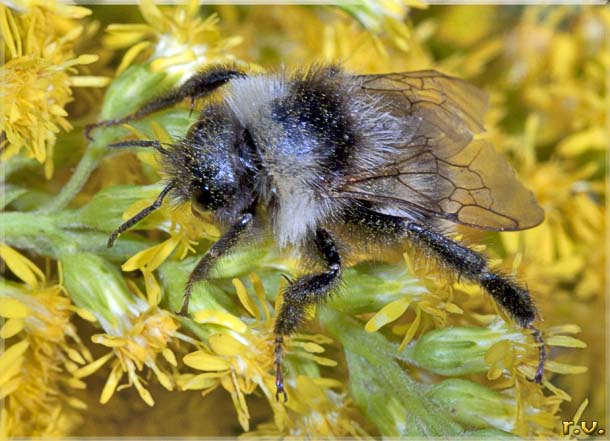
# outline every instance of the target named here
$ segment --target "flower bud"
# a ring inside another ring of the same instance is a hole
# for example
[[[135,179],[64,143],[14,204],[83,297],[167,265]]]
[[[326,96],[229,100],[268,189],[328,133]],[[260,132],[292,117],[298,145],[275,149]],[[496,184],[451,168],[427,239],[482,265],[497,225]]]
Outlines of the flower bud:
[[[485,354],[492,345],[507,338],[506,333],[485,328],[471,327],[452,327],[433,330],[424,335],[416,342],[408,347],[400,354],[400,358],[434,373],[449,376],[456,376],[486,372],[490,367],[485,360]]]
[[[76,305],[86,309],[93,313],[104,329],[125,329],[130,326],[129,321],[129,315],[136,316],[148,307],[146,302],[132,295],[119,271],[104,259],[91,253],[64,253],[60,257],[64,272],[64,285]]]
[[[113,81],[108,90],[105,97],[100,119],[104,120],[117,118],[138,110],[144,104],[159,95],[159,91],[165,90],[169,87],[173,86],[172,81],[167,79],[167,75],[162,72],[154,72],[146,65],[134,66],[129,68]]]
[[[505,431],[511,431],[514,427],[517,405],[514,398],[491,390],[479,384],[470,381],[459,379],[448,379],[433,387],[429,392],[431,399],[449,411],[457,422],[472,428],[486,428],[490,426]]]

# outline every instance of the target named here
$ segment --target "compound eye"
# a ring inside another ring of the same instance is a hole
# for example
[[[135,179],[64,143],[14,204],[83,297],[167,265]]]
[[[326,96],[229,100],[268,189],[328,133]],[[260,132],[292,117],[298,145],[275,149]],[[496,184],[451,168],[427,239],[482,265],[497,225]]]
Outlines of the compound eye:
[[[208,185],[205,185],[196,187],[192,194],[192,206],[198,211],[214,210],[220,207],[222,202],[216,193],[210,189]]]

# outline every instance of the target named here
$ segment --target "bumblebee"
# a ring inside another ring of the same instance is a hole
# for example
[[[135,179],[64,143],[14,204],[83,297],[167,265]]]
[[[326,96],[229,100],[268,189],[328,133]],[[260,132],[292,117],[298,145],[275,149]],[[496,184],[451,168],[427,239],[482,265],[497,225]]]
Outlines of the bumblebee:
[[[540,349],[536,381],[542,380],[546,353],[540,332],[532,324],[538,315],[528,290],[511,278],[490,269],[486,258],[450,236],[453,223],[494,231],[513,231],[535,227],[545,216],[531,192],[520,183],[508,163],[494,151],[493,145],[474,136],[484,130],[483,121],[487,103],[484,93],[464,81],[432,70],[371,75],[354,75],[337,66],[315,66],[297,71],[249,75],[233,66],[215,66],[190,78],[181,86],[153,100],[134,113],[118,119],[99,122],[88,129],[125,123],[180,102],[218,95],[219,99],[209,101],[185,136],[166,148],[157,141],[124,141],[112,147],[154,147],[160,154],[166,185],[153,203],[118,227],[107,242],[110,248],[120,235],[160,206],[168,194],[175,203],[191,202],[194,210],[211,211],[224,233],[197,264],[187,280],[181,314],[187,315],[193,286],[207,278],[215,264],[244,238],[272,233],[279,247],[301,250],[304,258],[316,260],[319,270],[290,282],[284,292],[284,302],[275,321],[275,357],[277,396],[286,396],[281,369],[283,338],[295,332],[304,319],[306,306],[323,302],[339,284],[347,255],[377,247],[399,248],[408,241],[451,273],[482,286],[520,327],[531,329]]]

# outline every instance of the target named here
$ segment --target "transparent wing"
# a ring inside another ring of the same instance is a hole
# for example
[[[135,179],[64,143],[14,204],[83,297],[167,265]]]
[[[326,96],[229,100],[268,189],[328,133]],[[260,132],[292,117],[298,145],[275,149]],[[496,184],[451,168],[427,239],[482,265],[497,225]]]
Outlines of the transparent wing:
[[[513,170],[503,157],[496,153],[491,144],[474,136],[483,130],[483,118],[487,105],[484,93],[466,82],[434,71],[362,76],[355,77],[361,91],[380,100],[384,109],[394,118],[404,123],[406,136],[404,140],[397,140],[395,148],[381,167],[345,177],[337,188],[339,195],[371,201],[374,209],[387,213],[409,217],[414,214],[439,217],[458,223],[491,230],[518,230],[533,227],[543,220],[544,214],[531,193],[517,179]]]

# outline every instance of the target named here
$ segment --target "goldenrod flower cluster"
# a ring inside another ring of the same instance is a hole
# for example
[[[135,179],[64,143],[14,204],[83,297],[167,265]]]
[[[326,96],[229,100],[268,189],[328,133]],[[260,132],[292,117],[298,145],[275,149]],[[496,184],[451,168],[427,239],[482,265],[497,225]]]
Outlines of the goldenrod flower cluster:
[[[115,436],[119,435],[285,437],[498,437],[508,435],[550,437],[561,435],[563,421],[606,421],[605,371],[606,199],[610,9],[599,6],[429,6],[418,0],[359,1],[331,6],[201,6],[197,0],[178,6],[157,6],[153,0],[142,0],[138,6],[71,6],[55,0],[0,1],[3,64],[0,68],[0,155],[2,175],[0,226],[0,336],[4,348],[0,356],[0,438],[42,436]],[[226,258],[193,292],[190,318],[178,316],[185,282],[195,263],[221,235],[208,214],[194,214],[189,205],[160,207],[108,249],[107,237],[119,224],[153,202],[162,184],[155,152],[105,148],[110,143],[129,138],[158,140],[166,144],[183,135],[197,117],[189,102],[125,124],[95,129],[89,140],[83,135],[86,123],[122,117],[207,66],[228,61],[254,72],[318,62],[339,62],[349,71],[369,73],[433,69],[464,78],[485,90],[491,99],[484,136],[510,161],[546,211],[546,221],[532,230],[514,233],[487,233],[461,228],[457,232],[491,258],[494,267],[527,283],[543,319],[538,323],[547,344],[548,360],[542,385],[531,382],[538,362],[538,344],[530,332],[511,322],[479,287],[451,278],[411,250],[402,256],[382,256],[372,263],[364,256],[345,270],[343,290],[322,307],[310,309],[308,324],[286,341],[284,369],[288,402],[276,401],[273,326],[287,278],[302,274],[298,262],[269,243],[243,247]],[[108,86],[104,98],[93,89]]]

